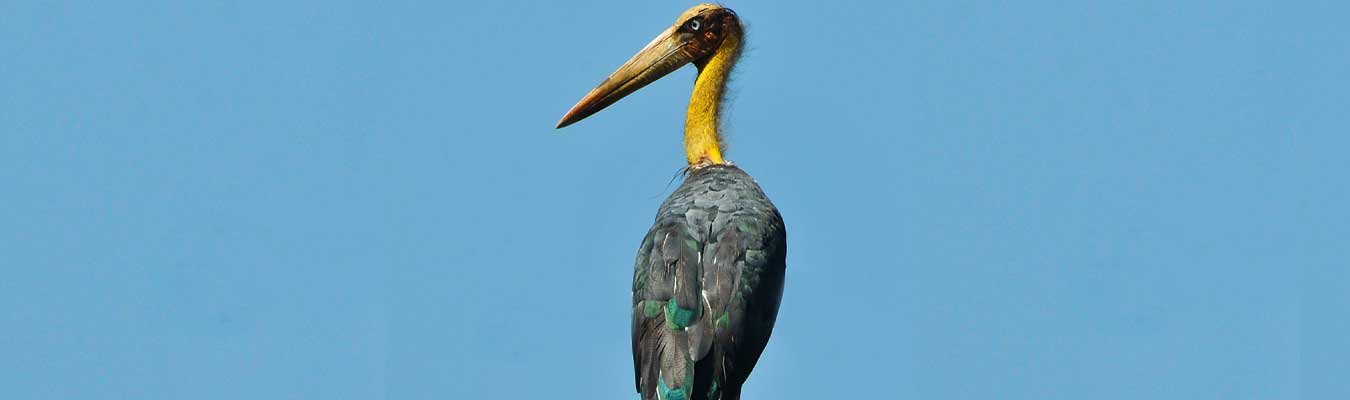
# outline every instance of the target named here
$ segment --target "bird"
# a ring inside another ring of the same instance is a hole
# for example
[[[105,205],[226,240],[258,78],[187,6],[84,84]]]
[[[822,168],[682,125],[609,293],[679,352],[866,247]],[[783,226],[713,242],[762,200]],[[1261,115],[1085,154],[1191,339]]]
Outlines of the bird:
[[[586,95],[562,117],[555,128],[566,127],[596,113],[632,93],[689,63],[698,67],[684,125],[684,145],[687,164],[683,183],[660,205],[654,223],[641,242],[634,265],[631,332],[635,387],[643,400],[739,399],[743,386],[770,340],[782,298],[786,261],[786,230],[781,214],[750,175],[726,159],[720,127],[727,82],[744,46],[744,29],[738,15],[729,8],[704,3],[684,11],[676,21]]]

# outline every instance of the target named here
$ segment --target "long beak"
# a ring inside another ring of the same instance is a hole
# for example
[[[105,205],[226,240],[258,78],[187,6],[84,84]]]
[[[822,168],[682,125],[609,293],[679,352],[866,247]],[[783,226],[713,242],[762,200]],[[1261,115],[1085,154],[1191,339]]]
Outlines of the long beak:
[[[663,32],[584,97],[565,114],[555,128],[561,128],[581,120],[605,108],[621,99],[692,61],[693,57],[680,39],[675,26]]]

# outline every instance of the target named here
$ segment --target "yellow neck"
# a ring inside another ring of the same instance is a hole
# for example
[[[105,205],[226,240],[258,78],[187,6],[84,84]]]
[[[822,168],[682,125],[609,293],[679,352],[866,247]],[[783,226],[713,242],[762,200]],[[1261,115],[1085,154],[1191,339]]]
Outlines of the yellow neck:
[[[705,63],[698,65],[699,72],[688,108],[684,136],[687,159],[690,166],[696,167],[708,164],[725,164],[719,130],[721,105],[727,80],[732,69],[740,54],[741,40],[739,32],[729,32],[715,52]]]

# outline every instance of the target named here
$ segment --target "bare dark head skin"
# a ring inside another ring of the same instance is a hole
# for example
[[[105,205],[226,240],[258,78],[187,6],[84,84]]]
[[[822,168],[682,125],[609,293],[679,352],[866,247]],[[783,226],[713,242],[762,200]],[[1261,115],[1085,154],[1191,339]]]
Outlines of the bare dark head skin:
[[[689,17],[677,28],[677,33],[684,35],[689,35],[688,41],[691,55],[695,56],[692,62],[701,69],[720,45],[730,29],[740,33],[741,27],[736,15],[732,10],[718,7],[700,11],[699,13]]]

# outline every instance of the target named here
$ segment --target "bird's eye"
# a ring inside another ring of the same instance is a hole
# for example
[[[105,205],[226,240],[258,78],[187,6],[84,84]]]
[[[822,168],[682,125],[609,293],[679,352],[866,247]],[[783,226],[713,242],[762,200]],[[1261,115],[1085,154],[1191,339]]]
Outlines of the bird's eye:
[[[701,21],[698,17],[690,20],[685,24],[688,29],[692,31],[698,31],[701,27]]]

